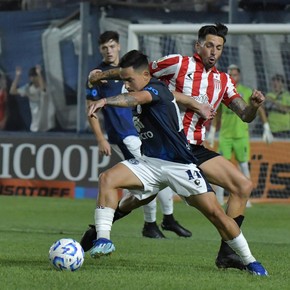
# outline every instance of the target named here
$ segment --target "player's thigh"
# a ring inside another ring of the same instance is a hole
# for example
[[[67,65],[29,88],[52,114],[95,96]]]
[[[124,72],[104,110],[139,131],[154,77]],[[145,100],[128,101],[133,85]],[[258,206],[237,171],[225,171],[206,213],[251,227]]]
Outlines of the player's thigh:
[[[249,161],[250,153],[250,148],[249,139],[247,138],[239,138],[238,140],[237,138],[234,144],[234,151],[235,159],[240,163]]]
[[[230,160],[232,155],[233,149],[234,144],[233,139],[229,138],[220,138],[219,141],[219,145],[218,150],[219,152],[225,159]]]
[[[230,192],[239,192],[244,189],[249,190],[246,188],[250,187],[249,181],[239,170],[236,166],[222,156],[218,156],[213,158],[212,158],[203,163],[199,167],[201,168],[209,182],[213,184],[218,185],[224,188]]]
[[[100,175],[100,177],[99,181],[102,186],[113,188],[125,188],[129,189],[132,188],[139,189],[143,188],[143,186],[141,180],[135,175],[133,171],[128,168],[128,167],[121,163],[119,163],[107,170]]]

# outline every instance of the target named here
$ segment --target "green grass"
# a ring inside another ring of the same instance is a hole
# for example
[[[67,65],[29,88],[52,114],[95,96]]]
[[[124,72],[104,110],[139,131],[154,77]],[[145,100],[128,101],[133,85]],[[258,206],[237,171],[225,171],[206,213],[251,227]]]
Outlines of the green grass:
[[[58,272],[51,267],[48,260],[48,250],[52,243],[60,238],[69,237],[79,240],[87,224],[93,221],[93,215],[95,204],[95,200],[77,200],[52,198],[8,197],[0,196],[0,290],[13,289],[17,290],[28,289],[99,289],[103,290],[120,289],[150,289],[155,290],[202,289],[206,290],[217,289],[243,289],[247,290],[268,289],[279,290],[290,289],[290,204],[256,204],[251,208],[247,209],[247,215],[243,227],[243,231],[249,243],[254,256],[266,267],[270,275],[269,277],[257,277],[235,269],[227,270],[218,270],[213,263],[219,247],[219,236],[214,228],[198,211],[180,202],[175,202],[175,215],[179,222],[193,232],[193,237],[186,239],[177,237],[174,233],[166,232],[167,240],[154,240],[141,237],[143,215],[141,210],[137,210],[113,226],[112,237],[116,247],[116,251],[112,256],[94,260],[86,254],[85,261],[81,269],[76,272]],[[161,222],[161,214],[158,210],[158,221]]]

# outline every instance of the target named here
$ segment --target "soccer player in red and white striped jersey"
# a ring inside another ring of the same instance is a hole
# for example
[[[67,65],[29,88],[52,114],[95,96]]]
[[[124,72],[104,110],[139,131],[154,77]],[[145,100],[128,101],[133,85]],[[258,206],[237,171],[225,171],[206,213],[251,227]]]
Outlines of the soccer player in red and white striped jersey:
[[[196,53],[192,56],[170,55],[150,63],[150,73],[154,76],[164,81],[168,84],[170,90],[180,92],[201,102],[211,104],[216,110],[221,102],[222,102],[240,117],[245,122],[251,122],[255,117],[258,109],[264,101],[265,97],[260,91],[254,90],[250,98],[250,102],[246,103],[238,93],[233,83],[228,74],[218,71],[215,65],[222,54],[228,29],[225,25],[218,23],[219,24],[202,26],[198,33],[198,40],[195,45]],[[194,155],[198,160],[197,164],[202,170],[210,183],[217,185],[226,189],[230,194],[227,205],[226,211],[227,215],[233,218],[240,227],[244,219],[245,208],[253,187],[251,180],[245,176],[238,170],[236,166],[217,153],[208,149],[202,145],[205,138],[205,120],[196,113],[188,109],[180,108],[182,112],[183,124],[186,135]],[[244,269],[244,265],[239,257],[223,240],[216,261],[217,268],[233,268]],[[89,82],[95,83],[101,80],[106,79],[118,78],[119,74],[118,70],[112,70],[100,73],[96,71],[92,71],[89,76]]]
[[[236,90],[235,85],[228,74],[220,71],[215,66],[222,54],[225,42],[226,42],[227,27],[219,23],[215,25],[207,25],[200,28],[198,35],[198,40],[195,45],[195,52],[193,56],[184,56],[176,54],[167,56],[150,63],[150,71],[152,75],[166,82],[172,91],[177,91],[194,98],[202,103],[210,103],[216,110],[221,102],[222,102],[238,115],[243,121],[250,122],[255,118],[257,110],[266,99],[261,92],[256,90],[253,91],[249,105],[244,101]],[[226,189],[230,194],[226,211],[228,215],[234,219],[239,226],[242,224],[247,201],[251,193],[253,186],[251,181],[245,176],[230,162],[215,152],[208,149],[203,146],[203,142],[205,139],[205,120],[196,113],[191,110],[181,107],[184,129],[189,143],[195,156],[198,160],[198,164],[210,182]],[[235,268],[244,269],[238,256],[222,241],[221,247],[216,260],[216,265],[220,268]]]

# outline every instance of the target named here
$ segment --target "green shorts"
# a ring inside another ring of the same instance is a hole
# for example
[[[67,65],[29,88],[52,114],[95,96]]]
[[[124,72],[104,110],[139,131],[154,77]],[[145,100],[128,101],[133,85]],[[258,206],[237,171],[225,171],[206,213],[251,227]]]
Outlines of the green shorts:
[[[248,162],[250,158],[250,146],[249,139],[248,137],[242,138],[224,138],[220,137],[219,140],[219,145],[218,149],[220,154],[225,158],[230,161],[232,157],[233,154],[235,158],[239,163],[245,162]]]

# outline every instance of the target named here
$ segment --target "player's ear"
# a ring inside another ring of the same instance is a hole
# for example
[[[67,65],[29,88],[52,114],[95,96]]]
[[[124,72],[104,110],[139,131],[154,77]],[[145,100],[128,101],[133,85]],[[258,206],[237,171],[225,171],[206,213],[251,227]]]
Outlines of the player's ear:
[[[201,45],[199,41],[196,41],[194,47],[196,52],[199,53],[201,48]]]
[[[144,70],[143,73],[144,78],[146,78],[147,79],[151,77],[150,72],[148,70]]]

